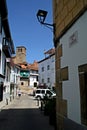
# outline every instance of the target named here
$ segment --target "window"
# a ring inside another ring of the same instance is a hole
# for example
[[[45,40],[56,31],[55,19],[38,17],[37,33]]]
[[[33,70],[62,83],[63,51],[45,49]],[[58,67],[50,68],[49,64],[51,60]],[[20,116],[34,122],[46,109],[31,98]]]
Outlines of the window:
[[[63,67],[65,68],[61,68],[61,80],[63,81],[68,80],[69,75],[68,74],[68,67]]]
[[[44,83],[44,79],[42,79],[42,83]]]
[[[18,52],[22,52],[22,48],[18,48]]]
[[[37,87],[37,82],[34,82],[34,87]]]
[[[44,67],[42,67],[42,73],[44,71]]]
[[[50,82],[50,78],[47,78],[47,82],[49,83]]]
[[[36,76],[36,81],[38,81],[38,76]]]
[[[47,90],[46,94],[51,96],[53,94],[51,92]]]
[[[48,65],[47,68],[47,70],[50,70],[50,65]]]
[[[55,61],[53,56],[52,58],[52,62],[54,62]]]
[[[45,90],[42,90],[42,94],[45,94]]]
[[[36,93],[40,93],[40,90],[37,90]]]
[[[4,68],[4,76],[6,72],[6,58],[3,64]]]
[[[3,92],[6,92],[6,86],[3,87]]]
[[[23,81],[22,83],[21,81],[21,85],[24,85]]]

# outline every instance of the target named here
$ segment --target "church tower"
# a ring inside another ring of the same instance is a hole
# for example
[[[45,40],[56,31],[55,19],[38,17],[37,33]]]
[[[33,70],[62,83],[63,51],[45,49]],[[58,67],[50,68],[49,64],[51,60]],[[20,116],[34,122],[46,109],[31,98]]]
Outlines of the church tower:
[[[16,63],[21,63],[26,62],[26,48],[24,46],[20,46],[16,48]]]

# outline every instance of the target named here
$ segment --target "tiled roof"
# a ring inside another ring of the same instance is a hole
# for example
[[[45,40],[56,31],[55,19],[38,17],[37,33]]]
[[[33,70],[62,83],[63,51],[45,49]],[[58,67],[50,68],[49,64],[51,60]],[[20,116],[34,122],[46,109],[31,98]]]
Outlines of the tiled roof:
[[[36,61],[35,60],[33,64],[25,63],[21,63],[20,65],[22,69],[23,69],[36,70],[38,70],[38,62]]]
[[[53,48],[49,49],[49,50],[44,52],[44,54],[50,54],[50,55],[55,53],[55,48]]]

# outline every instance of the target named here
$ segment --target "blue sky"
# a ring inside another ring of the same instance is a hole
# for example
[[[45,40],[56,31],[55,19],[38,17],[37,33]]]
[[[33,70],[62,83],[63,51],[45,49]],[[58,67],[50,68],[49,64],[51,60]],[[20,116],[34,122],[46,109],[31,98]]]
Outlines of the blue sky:
[[[11,34],[14,44],[16,50],[17,45],[18,46],[25,46],[26,48],[26,60],[28,63],[32,63],[35,61],[33,60],[39,61],[43,59],[44,57],[44,50],[48,50],[54,47],[53,42],[53,35],[52,31],[48,28],[40,24],[37,19],[36,14],[39,9],[45,10],[49,12],[48,13],[45,22],[49,23],[53,23],[52,8],[52,0],[7,0],[8,16],[8,18]]]

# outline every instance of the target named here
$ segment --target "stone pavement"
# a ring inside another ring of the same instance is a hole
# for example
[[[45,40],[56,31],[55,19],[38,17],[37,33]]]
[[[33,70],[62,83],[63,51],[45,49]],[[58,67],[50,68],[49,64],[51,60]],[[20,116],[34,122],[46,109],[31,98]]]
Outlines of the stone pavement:
[[[25,130],[54,130],[54,127],[49,124],[49,118],[48,116],[44,116],[43,112],[41,112],[41,111],[37,105],[37,101],[32,97],[27,95],[24,95],[19,98],[14,99],[10,105],[5,106],[1,112],[0,113],[0,130],[20,130],[18,129]]]

